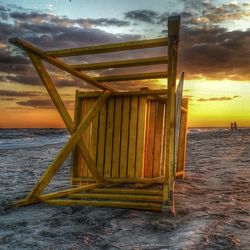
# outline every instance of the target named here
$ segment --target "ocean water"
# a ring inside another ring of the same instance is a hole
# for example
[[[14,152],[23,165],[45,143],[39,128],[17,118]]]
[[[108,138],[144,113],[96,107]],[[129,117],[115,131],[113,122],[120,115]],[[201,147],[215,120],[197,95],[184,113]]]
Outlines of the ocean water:
[[[69,135],[66,129],[0,129],[0,150],[8,150],[30,148],[40,147],[48,145],[60,144],[64,144],[69,137]],[[188,131],[189,134],[203,134],[212,133],[213,135],[220,134],[225,134],[235,132],[228,128],[189,128]],[[237,131],[249,130],[249,128],[242,128]]]
[[[69,136],[66,129],[0,129],[0,150],[3,149],[13,149],[30,148],[39,147],[47,145],[51,145],[56,144],[65,143],[67,139]]]

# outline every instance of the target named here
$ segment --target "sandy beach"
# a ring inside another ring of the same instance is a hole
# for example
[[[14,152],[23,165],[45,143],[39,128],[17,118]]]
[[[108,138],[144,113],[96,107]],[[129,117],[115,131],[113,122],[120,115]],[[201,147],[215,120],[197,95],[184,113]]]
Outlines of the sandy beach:
[[[24,197],[53,158],[67,136],[63,130],[57,136],[63,140],[59,142],[53,135],[53,130],[48,138],[48,142],[38,145],[34,142],[31,147],[16,146],[0,147],[0,249],[136,249],[250,249],[250,204],[249,200],[250,190],[250,129],[244,129],[233,131],[222,129],[191,129],[188,135],[186,180],[177,180],[175,197],[176,203],[176,216],[167,216],[159,213],[120,209],[87,207],[65,207],[40,204],[14,209],[8,209],[8,202]],[[68,185],[68,177],[70,160],[68,160],[49,187],[51,189]],[[4,143],[8,142],[7,136]],[[30,145],[28,140],[25,145]]]

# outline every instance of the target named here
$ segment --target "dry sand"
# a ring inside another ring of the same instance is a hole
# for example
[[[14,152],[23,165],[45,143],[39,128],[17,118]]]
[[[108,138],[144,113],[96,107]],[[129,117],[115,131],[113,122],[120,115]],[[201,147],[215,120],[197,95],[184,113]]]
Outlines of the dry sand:
[[[158,213],[119,209],[86,207],[63,207],[41,204],[15,209],[6,209],[7,201],[24,196],[55,154],[59,144],[54,151],[51,146],[45,146],[41,148],[10,150],[0,150],[0,199],[1,203],[0,222],[0,249],[250,249],[250,191],[249,187],[250,167],[250,129],[236,131],[204,131],[188,134],[187,180],[177,182],[175,200],[176,198],[177,213],[176,217],[163,215]],[[63,168],[57,176],[52,187],[66,186],[65,177],[67,173],[67,168]]]

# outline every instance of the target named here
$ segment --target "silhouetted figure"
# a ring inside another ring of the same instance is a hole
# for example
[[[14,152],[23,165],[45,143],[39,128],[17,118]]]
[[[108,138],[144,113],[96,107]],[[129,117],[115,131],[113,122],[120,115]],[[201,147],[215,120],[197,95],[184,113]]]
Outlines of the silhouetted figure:
[[[234,125],[232,121],[231,123],[231,130],[235,129],[234,128]]]
[[[238,130],[236,129],[238,129],[238,126],[235,120],[234,125],[234,129]]]

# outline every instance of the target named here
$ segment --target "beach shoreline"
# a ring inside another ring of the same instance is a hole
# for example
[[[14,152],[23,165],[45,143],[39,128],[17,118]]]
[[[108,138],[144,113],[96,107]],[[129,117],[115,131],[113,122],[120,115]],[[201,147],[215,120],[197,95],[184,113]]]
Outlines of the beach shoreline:
[[[57,142],[58,138],[53,135],[48,136],[48,140],[56,142],[55,143],[29,147],[0,149],[0,212],[0,249],[155,249],[249,249],[250,221],[249,187],[250,167],[250,129],[243,129],[236,131],[225,129],[210,130],[191,128],[188,135],[186,180],[177,180],[175,196],[177,216],[167,216],[159,213],[120,209],[87,207],[59,206],[50,206],[46,204],[40,204],[8,210],[4,209],[8,202],[25,196],[60,148],[63,141]],[[48,190],[69,186],[68,178],[70,159],[68,159],[50,186]],[[67,132],[59,135],[59,139],[64,135],[64,142],[67,137]],[[32,143],[37,143],[33,136]]]

